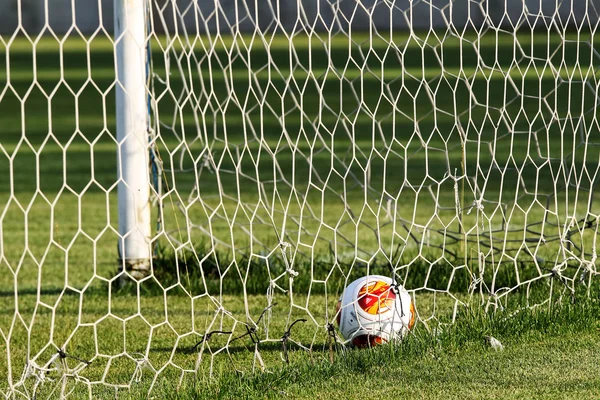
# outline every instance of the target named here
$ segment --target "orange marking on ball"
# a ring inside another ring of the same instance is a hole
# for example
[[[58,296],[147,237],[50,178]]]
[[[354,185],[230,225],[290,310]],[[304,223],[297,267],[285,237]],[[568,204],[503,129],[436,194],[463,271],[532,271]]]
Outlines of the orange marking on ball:
[[[360,290],[358,294],[358,305],[366,312],[373,315],[386,312],[393,308],[396,297],[395,293],[390,290],[390,285],[382,281],[376,281],[364,285]]]
[[[410,312],[411,314],[408,326],[408,329],[411,331],[414,326],[416,317],[416,313],[414,305],[414,304],[411,300],[410,307]]]

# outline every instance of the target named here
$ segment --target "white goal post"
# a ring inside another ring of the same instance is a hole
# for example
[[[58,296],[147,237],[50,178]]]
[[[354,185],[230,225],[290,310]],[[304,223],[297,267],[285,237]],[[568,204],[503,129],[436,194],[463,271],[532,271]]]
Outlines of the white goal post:
[[[246,372],[344,356],[338,350],[352,343],[339,334],[337,302],[348,283],[367,275],[390,277],[410,295],[411,329],[440,332],[470,310],[501,314],[507,318],[524,309],[550,307],[597,292],[600,160],[600,54],[598,44],[600,5],[597,0],[548,2],[539,0],[439,1],[377,0],[8,0],[0,3],[0,252],[0,293],[7,302],[0,318],[0,392],[7,397],[100,396],[126,390],[147,394],[162,385],[181,385],[231,370]]]
[[[147,24],[147,7],[144,1],[135,2],[124,0],[115,0],[115,24],[116,94],[116,108],[118,152],[118,170],[119,178],[118,197],[119,219],[119,248],[121,263],[136,278],[147,276],[150,267],[151,249],[151,223],[149,133],[146,48],[148,38],[146,30]]]

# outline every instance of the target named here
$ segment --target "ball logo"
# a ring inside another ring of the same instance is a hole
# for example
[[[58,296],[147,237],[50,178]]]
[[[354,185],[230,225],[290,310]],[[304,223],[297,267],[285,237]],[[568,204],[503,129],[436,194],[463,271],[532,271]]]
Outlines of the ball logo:
[[[388,283],[381,281],[372,281],[363,286],[358,293],[358,305],[366,312],[373,315],[384,313],[393,309],[396,296]]]

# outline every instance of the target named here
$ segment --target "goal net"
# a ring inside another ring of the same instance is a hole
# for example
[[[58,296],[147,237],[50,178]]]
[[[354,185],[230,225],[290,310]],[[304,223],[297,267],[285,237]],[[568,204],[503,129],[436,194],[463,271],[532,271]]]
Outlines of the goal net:
[[[116,0],[113,31],[111,2],[96,1],[91,11],[71,0],[60,13],[45,1],[37,10],[30,1],[12,0],[6,10],[15,17],[1,32],[0,118],[9,133],[0,142],[0,269],[6,310],[0,320],[0,388],[6,396],[74,396],[132,389],[147,392],[166,382],[177,384],[230,371],[264,370],[286,363],[328,359],[349,343],[337,330],[337,302],[345,287],[356,278],[373,274],[388,276],[409,291],[417,313],[416,329],[430,330],[455,321],[466,306],[480,307],[487,312],[512,312],[529,307],[547,306],[588,293],[597,270],[598,199],[595,194],[600,166],[600,126],[597,116],[600,58],[595,37],[600,18],[595,2],[492,1],[488,2],[421,1],[289,0],[238,1],[158,0],[140,2],[137,8]]]

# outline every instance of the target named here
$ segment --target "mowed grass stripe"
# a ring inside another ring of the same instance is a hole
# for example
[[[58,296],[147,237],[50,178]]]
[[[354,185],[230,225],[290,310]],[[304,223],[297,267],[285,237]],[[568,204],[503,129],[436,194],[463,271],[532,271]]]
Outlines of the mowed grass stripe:
[[[182,74],[178,71],[169,73],[168,80],[176,80],[194,77],[199,73],[207,84],[213,80],[228,80],[259,79],[271,82],[304,80],[308,79],[320,82],[324,80],[359,80],[363,82],[380,82],[384,85],[388,82],[402,77],[415,80],[450,79],[450,80],[463,79],[467,80],[480,79],[490,80],[547,79],[570,81],[588,81],[595,82],[600,76],[600,70],[593,65],[583,66],[559,65],[558,67],[552,64],[532,65],[525,64],[512,66],[505,69],[492,66],[449,68],[432,65],[425,65],[421,68],[391,68],[383,66],[378,69],[371,67],[360,69],[354,68],[342,70],[337,68],[325,69],[307,69],[299,68],[292,70],[275,66],[257,72],[246,69],[227,67],[227,71],[204,71],[200,68],[189,75]],[[68,68],[60,71],[42,69],[35,72],[23,70],[0,72],[0,80],[4,80],[7,85],[22,85],[29,82],[33,85],[38,81],[45,86],[50,80],[68,83],[72,80],[82,81],[111,80],[115,78],[114,68],[93,68],[89,71]],[[154,73],[161,78],[167,76],[166,70],[154,69]]]
[[[460,38],[447,32],[440,32],[430,34],[416,32],[409,34],[402,33],[370,34],[363,32],[353,32],[350,37],[344,34],[328,35],[317,33],[309,36],[301,32],[290,39],[282,35],[273,35],[262,37],[246,34],[239,34],[234,37],[230,34],[208,35],[204,34],[188,36],[189,40],[176,37],[167,38],[163,35],[151,35],[150,40],[159,42],[159,48],[164,51],[180,51],[191,46],[195,49],[238,49],[242,51],[269,50],[286,50],[290,48],[300,50],[323,47],[340,48],[359,46],[366,48],[384,49],[397,46],[400,50],[409,47],[435,47],[440,46],[454,48],[474,46],[484,49],[514,47],[517,43],[525,52],[529,46],[541,44],[558,46],[565,45],[594,46],[594,34],[571,32],[552,33],[536,32],[527,33],[489,32],[483,35],[466,32]],[[98,52],[114,50],[115,40],[102,34],[91,36],[73,35],[56,38],[44,35],[28,38],[19,35],[11,37],[0,35],[0,53],[8,51],[25,51],[35,47],[37,53],[55,53],[58,49],[67,54],[80,54],[90,51]]]

